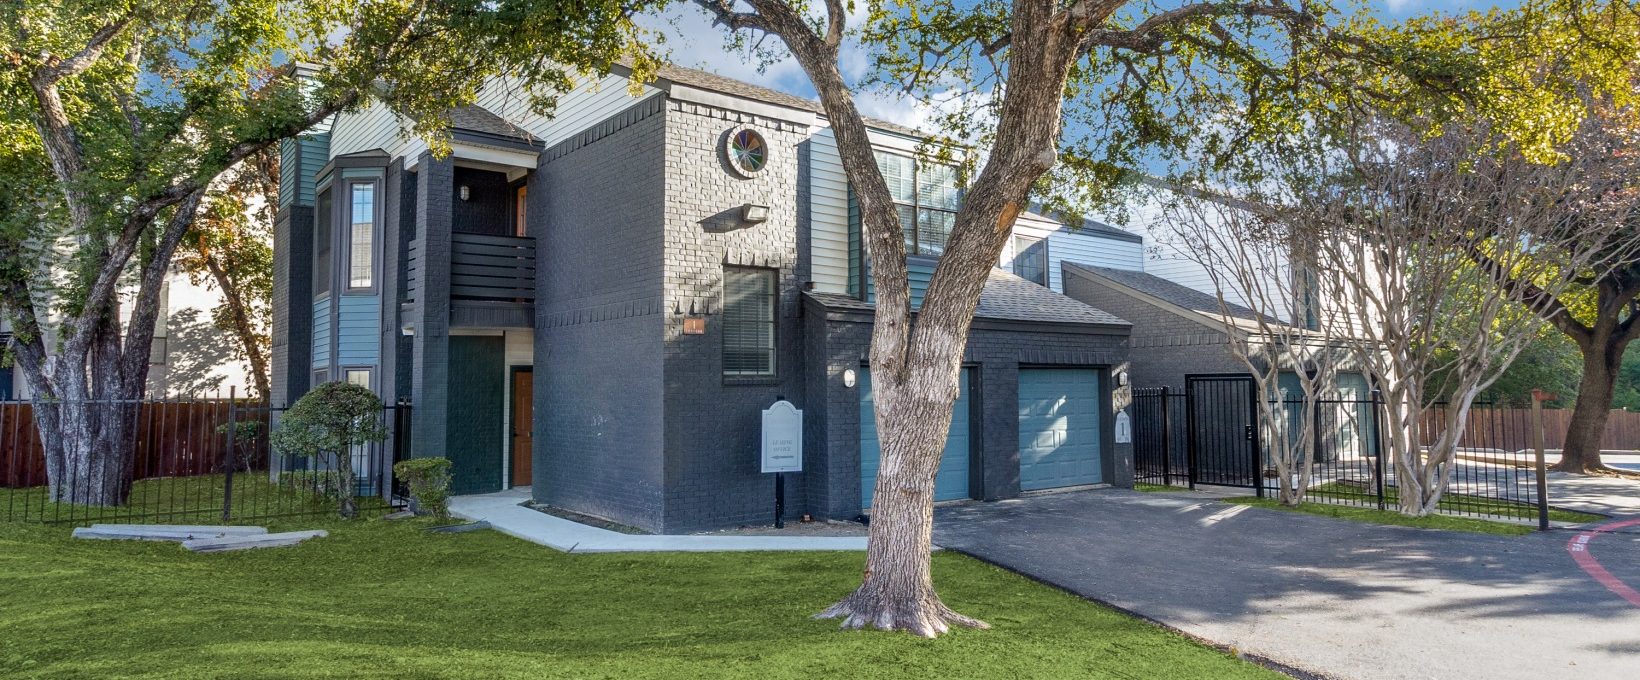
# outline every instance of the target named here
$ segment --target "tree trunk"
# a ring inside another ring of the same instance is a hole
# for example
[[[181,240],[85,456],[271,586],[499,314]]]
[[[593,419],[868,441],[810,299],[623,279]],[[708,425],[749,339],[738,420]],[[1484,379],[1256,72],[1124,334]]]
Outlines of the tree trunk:
[[[1560,461],[1552,468],[1558,471],[1577,473],[1610,472],[1601,460],[1601,446],[1614,395],[1615,382],[1622,357],[1622,348],[1610,336],[1592,338],[1589,344],[1579,343],[1583,358],[1583,372],[1572,417],[1566,432]]]
[[[223,295],[237,338],[250,366],[254,389],[260,399],[268,399],[271,392],[269,381],[270,373],[257,336],[249,318],[248,308],[241,295],[239,287],[235,285],[223,268],[207,254],[205,257],[206,265]]]

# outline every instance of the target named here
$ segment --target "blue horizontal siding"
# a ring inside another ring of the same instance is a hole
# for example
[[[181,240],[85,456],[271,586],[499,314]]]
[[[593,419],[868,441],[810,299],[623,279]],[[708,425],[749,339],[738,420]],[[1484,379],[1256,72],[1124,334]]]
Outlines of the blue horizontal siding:
[[[1063,292],[1061,262],[1066,261],[1086,265],[1136,271],[1143,270],[1143,244],[1110,238],[1091,232],[1082,232],[1063,228],[1048,235],[1048,244],[1049,287],[1056,292]]]
[[[315,184],[317,171],[328,162],[329,148],[329,132],[304,135],[294,139],[285,139],[280,142],[281,168],[279,187],[279,206],[284,207],[292,205],[313,206],[316,198]]]
[[[346,366],[359,365],[376,366],[379,357],[380,299],[379,295],[342,295],[340,299],[338,311],[337,358],[338,365]]]
[[[312,361],[314,368],[323,368],[328,367],[331,359],[331,311],[332,298],[327,296],[316,300],[313,305]]]

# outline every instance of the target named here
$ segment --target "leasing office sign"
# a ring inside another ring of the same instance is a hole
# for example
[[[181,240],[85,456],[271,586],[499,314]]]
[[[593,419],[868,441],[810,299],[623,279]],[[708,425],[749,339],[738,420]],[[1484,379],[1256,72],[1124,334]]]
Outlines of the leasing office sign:
[[[781,399],[762,412],[761,472],[768,473],[802,472],[802,412],[787,401]]]

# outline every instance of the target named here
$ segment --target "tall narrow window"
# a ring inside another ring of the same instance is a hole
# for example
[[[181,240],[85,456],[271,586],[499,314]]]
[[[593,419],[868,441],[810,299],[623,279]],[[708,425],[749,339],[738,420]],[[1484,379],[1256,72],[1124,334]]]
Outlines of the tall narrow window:
[[[776,270],[748,268],[726,267],[724,272],[723,343],[724,375],[734,377],[767,377],[776,375],[775,345],[777,296]]]
[[[350,190],[350,224],[348,238],[348,289],[366,289],[374,286],[374,250],[376,186],[373,182],[352,184]]]
[[[331,189],[327,187],[318,194],[315,218],[314,239],[313,247],[314,251],[313,290],[315,296],[321,296],[329,293],[331,289],[332,273],[331,269],[332,257],[332,218],[333,198]]]
[[[1013,270],[1015,275],[1043,286],[1048,286],[1047,243],[1044,239],[1021,236],[1014,236],[1015,255],[1013,262]]]
[[[514,235],[518,237],[525,237],[528,235],[526,218],[527,212],[527,186],[520,186],[516,188],[514,198]]]

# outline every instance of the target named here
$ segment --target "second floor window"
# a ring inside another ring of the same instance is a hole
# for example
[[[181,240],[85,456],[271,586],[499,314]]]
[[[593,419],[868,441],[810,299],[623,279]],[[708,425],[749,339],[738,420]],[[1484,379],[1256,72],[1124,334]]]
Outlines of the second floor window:
[[[950,235],[961,199],[955,167],[929,162],[919,162],[909,157],[878,151],[876,158],[896,206],[905,236],[907,254],[936,257],[942,254]]]
[[[350,186],[350,225],[348,233],[347,285],[349,289],[368,289],[374,286],[374,249],[376,185],[372,183],[357,183]]]
[[[333,201],[331,189],[327,187],[318,194],[317,205],[315,213],[313,291],[317,297],[330,293],[332,276],[331,266],[332,234],[331,230]]]
[[[1014,245],[1013,274],[1043,286],[1048,286],[1047,242],[1043,239],[1020,236],[1014,236]]]
[[[777,296],[776,270],[727,266],[724,270],[723,341],[723,372],[726,377],[768,377],[776,375],[775,347]]]

